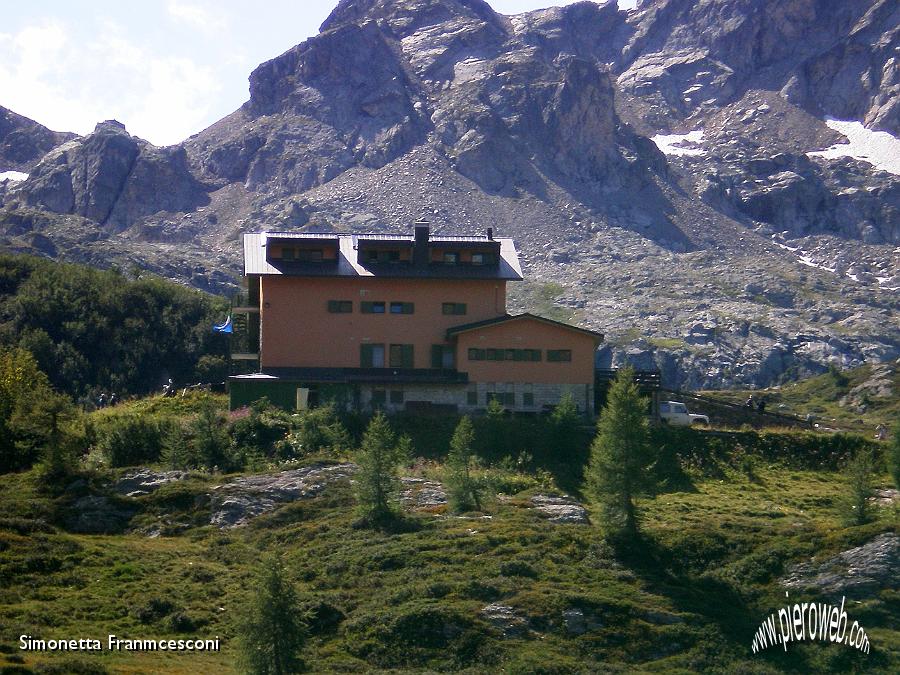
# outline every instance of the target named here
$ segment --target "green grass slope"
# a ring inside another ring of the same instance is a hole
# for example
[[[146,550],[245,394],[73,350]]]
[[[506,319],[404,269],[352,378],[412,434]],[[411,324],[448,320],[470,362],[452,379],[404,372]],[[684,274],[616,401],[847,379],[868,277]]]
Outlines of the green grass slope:
[[[237,618],[247,599],[254,567],[264,552],[280,552],[311,616],[311,637],[303,656],[311,672],[597,673],[602,672],[900,672],[900,592],[888,587],[862,601],[848,601],[847,613],[867,630],[872,649],[865,655],[842,645],[811,643],[751,653],[751,639],[762,620],[787,602],[777,580],[791,563],[842,550],[899,527],[896,507],[881,508],[871,524],[846,528],[839,510],[844,478],[839,471],[796,468],[759,458],[750,478],[727,459],[685,466],[680,484],[640,502],[646,538],[631,550],[611,548],[596,525],[554,524],[527,506],[537,483],[523,481],[526,491],[493,499],[484,512],[455,517],[435,510],[410,513],[408,526],[392,534],[357,526],[349,485],[337,483],[316,499],[291,503],[240,528],[221,532],[209,525],[208,491],[227,477],[199,475],[129,501],[136,511],[131,528],[163,518],[188,525],[179,535],[152,538],[129,530],[116,535],[77,535],[61,527],[65,510],[76,496],[103,491],[103,480],[89,477],[55,498],[38,489],[34,472],[0,476],[0,667],[12,672],[56,665],[59,673],[91,668],[126,673],[234,672]],[[121,652],[47,654],[19,652],[18,637],[104,637],[110,633],[130,637],[221,637],[222,652],[201,654]],[[490,604],[508,606],[521,621],[506,636],[481,611]],[[880,475],[877,484],[887,488],[888,476]]]

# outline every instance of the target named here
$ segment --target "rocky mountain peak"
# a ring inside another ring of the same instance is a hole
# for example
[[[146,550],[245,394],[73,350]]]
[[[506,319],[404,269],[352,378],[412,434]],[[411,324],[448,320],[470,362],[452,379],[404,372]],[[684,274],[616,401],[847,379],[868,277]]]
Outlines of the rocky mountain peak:
[[[361,24],[370,21],[375,21],[390,29],[397,37],[402,38],[426,26],[450,23],[460,20],[477,20],[503,31],[503,19],[484,0],[406,0],[402,2],[395,0],[341,0],[319,29],[322,33],[348,23]]]
[[[0,172],[12,170],[26,172],[47,152],[76,135],[69,133],[55,132],[26,117],[0,106]]]

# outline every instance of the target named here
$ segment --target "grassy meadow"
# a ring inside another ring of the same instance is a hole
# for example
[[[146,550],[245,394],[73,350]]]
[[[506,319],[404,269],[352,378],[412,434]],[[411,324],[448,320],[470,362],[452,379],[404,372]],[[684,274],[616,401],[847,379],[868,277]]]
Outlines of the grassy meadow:
[[[209,525],[209,491],[234,476],[199,471],[140,498],[110,497],[133,508],[134,516],[120,532],[101,535],[75,534],[66,528],[66,515],[76,497],[107,493],[110,481],[125,470],[94,463],[62,489],[49,490],[35,469],[0,477],[0,672],[160,673],[237,672],[237,621],[253,590],[253,574],[264,553],[279,552],[309,614],[310,637],[302,656],[309,672],[618,673],[900,672],[900,591],[888,587],[861,601],[847,601],[847,613],[864,627],[873,647],[868,655],[837,644],[811,643],[751,653],[751,639],[762,620],[787,602],[777,581],[791,564],[840,552],[886,531],[900,531],[897,505],[881,507],[868,524],[850,527],[844,519],[845,474],[831,456],[766,451],[770,444],[698,443],[690,430],[666,439],[658,469],[666,482],[657,492],[639,499],[643,538],[632,545],[612,544],[604,537],[602,517],[592,510],[590,525],[553,523],[529,506],[531,495],[559,491],[583,498],[578,489],[585,452],[562,458],[535,449],[517,462],[489,456],[480,472],[496,487],[481,511],[453,516],[443,506],[407,511],[402,524],[390,531],[360,527],[349,483],[335,483],[314,499],[294,502],[228,531]],[[19,651],[19,634],[45,639],[91,637],[103,640],[110,633],[126,637],[221,637],[219,653],[72,652],[51,654]],[[441,478],[443,426],[396,420],[412,436],[419,459],[405,469],[407,475]],[[127,404],[147,415],[191,415],[190,402],[157,398]],[[507,605],[520,620],[506,631],[481,611],[490,604]],[[302,457],[290,466],[347,459],[337,454]],[[879,468],[875,486],[889,488],[889,474]],[[162,537],[144,534],[162,522]],[[277,470],[277,462],[254,470]]]

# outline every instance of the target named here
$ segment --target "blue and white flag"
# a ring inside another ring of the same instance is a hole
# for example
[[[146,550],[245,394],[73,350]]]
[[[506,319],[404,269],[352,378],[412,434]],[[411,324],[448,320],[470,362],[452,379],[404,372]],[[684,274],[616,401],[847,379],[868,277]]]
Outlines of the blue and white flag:
[[[233,328],[232,317],[229,315],[225,322],[220,325],[213,325],[212,330],[218,333],[226,333],[230,334],[233,333]]]

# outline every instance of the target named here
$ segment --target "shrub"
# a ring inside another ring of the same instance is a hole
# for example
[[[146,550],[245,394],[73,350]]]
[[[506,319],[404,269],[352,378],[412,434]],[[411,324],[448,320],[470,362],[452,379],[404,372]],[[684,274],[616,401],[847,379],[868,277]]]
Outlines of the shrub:
[[[153,597],[144,604],[133,608],[132,612],[135,618],[142,624],[148,624],[159,620],[167,616],[173,612],[174,606],[172,602],[164,598]]]
[[[104,665],[95,662],[73,657],[68,657],[59,660],[38,664],[33,671],[36,675],[108,675],[109,671]]]
[[[538,574],[531,565],[526,562],[517,560],[511,560],[501,564],[499,571],[502,576],[508,577],[519,576],[517,577],[537,578]]]
[[[188,615],[183,612],[177,612],[170,615],[167,621],[169,627],[173,632],[180,633],[189,633],[195,631],[197,627],[197,622]]]
[[[349,433],[340,420],[332,404],[304,411],[294,423],[294,429],[286,439],[291,454],[296,457],[327,452],[337,454],[347,451],[352,447],[352,441]]]
[[[211,469],[215,467],[226,467],[226,454],[229,448],[229,438],[225,427],[226,423],[225,415],[211,398],[207,397],[201,402],[198,414],[189,424],[190,444],[191,455],[196,465]]]
[[[167,434],[171,432],[172,422],[164,417],[118,411],[97,418],[94,431],[97,449],[101,452],[110,466],[117,467],[131,466],[160,460]]]
[[[247,415],[234,419],[230,431],[237,462],[246,464],[247,458],[257,455],[268,458],[274,458],[291,429],[292,420],[290,414],[271,404],[265,397],[251,404]]]

